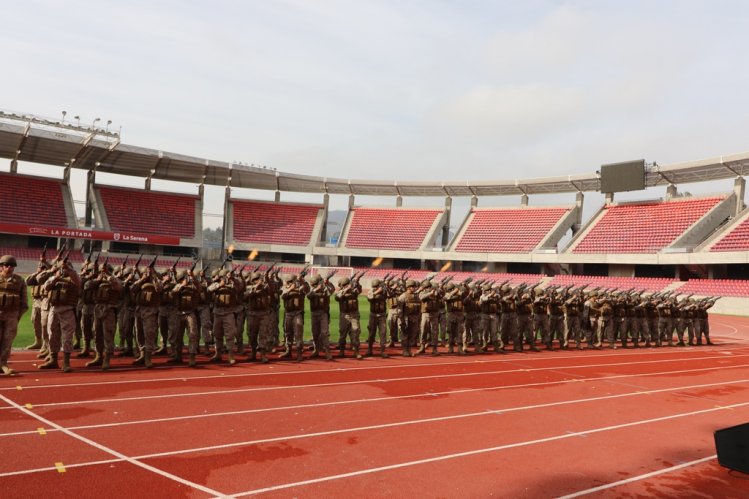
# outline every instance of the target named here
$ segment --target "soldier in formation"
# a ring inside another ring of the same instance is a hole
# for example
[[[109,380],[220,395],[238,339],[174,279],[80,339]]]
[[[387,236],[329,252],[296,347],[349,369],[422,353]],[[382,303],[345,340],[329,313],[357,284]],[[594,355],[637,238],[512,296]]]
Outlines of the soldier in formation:
[[[121,354],[135,356],[133,364],[153,367],[153,356],[160,350],[172,354],[167,363],[182,364],[186,337],[190,367],[197,367],[199,354],[211,355],[211,362],[236,364],[245,349],[241,328],[247,327],[247,361],[267,362],[275,346],[282,349],[277,359],[303,360],[305,301],[309,301],[313,358],[322,356],[331,361],[330,328],[331,296],[339,305],[338,357],[345,357],[347,348],[357,360],[375,353],[387,358],[386,348],[400,346],[403,355],[438,354],[440,341],[450,354],[505,353],[505,349],[538,351],[538,341],[549,350],[574,348],[630,348],[711,344],[707,314],[718,298],[679,297],[672,292],[658,293],[630,290],[549,286],[542,288],[537,284],[466,280],[454,283],[451,276],[438,281],[431,275],[419,283],[403,275],[387,274],[383,279],[373,279],[365,296],[369,306],[366,354],[360,351],[360,300],[364,271],[338,279],[337,288],[331,281],[332,276],[310,275],[308,266],[298,274],[287,275],[283,284],[274,265],[263,271],[225,264],[211,273],[193,268],[177,272],[176,264],[162,273],[155,269],[156,257],[142,269],[139,262],[114,268],[106,260],[102,264],[88,256],[78,275],[62,249],[50,264],[43,255],[35,272],[23,281],[12,273],[15,261],[10,255],[0,258],[0,323],[3,343],[14,334],[13,317],[20,317],[27,308],[25,286],[31,287],[35,341],[31,348],[40,348],[41,369],[59,369],[59,352],[63,352],[62,371],[69,372],[76,326],[82,330],[81,356],[87,356],[93,344],[94,357],[86,366],[108,369],[115,349],[115,330],[120,329]],[[7,367],[8,352],[1,351],[0,366],[6,374],[13,371]],[[283,302],[283,322],[279,329],[279,310]],[[284,333],[280,342],[277,331]]]

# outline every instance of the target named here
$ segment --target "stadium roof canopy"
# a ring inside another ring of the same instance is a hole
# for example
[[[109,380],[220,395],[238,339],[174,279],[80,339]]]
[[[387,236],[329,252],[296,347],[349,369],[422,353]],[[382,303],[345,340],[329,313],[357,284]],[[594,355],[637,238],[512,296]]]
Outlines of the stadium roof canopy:
[[[33,116],[0,112],[0,158],[147,178],[243,188],[293,192],[394,196],[487,196],[529,194],[542,194],[598,191],[600,186],[597,173],[533,179],[470,181],[394,181],[330,178],[286,173],[265,168],[194,157],[121,143],[119,134],[98,128],[75,126]],[[689,183],[731,178],[749,173],[749,152],[702,160],[650,167],[646,173],[646,186]]]

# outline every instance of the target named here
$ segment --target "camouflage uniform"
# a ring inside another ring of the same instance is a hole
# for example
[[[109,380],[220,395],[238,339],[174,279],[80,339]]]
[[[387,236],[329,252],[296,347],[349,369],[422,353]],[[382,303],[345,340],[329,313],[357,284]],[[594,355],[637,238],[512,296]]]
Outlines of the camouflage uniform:
[[[362,357],[359,352],[360,342],[360,316],[358,306],[358,297],[361,292],[358,282],[352,282],[347,278],[342,278],[338,283],[339,289],[335,294],[335,298],[339,303],[340,310],[339,325],[339,357],[345,357],[346,337],[350,336],[351,342],[351,346],[357,359],[361,359]]]
[[[135,334],[139,352],[139,357],[132,363],[136,365],[144,365],[148,368],[152,368],[151,357],[156,349],[158,330],[158,321],[159,305],[161,298],[162,284],[153,268],[148,267],[138,280],[134,282],[131,288],[132,298],[136,305],[135,312]]]
[[[221,362],[224,349],[224,340],[226,340],[226,347],[228,351],[229,362],[231,365],[235,364],[234,353],[237,323],[236,316],[238,308],[242,307],[241,298],[244,292],[244,283],[225,269],[220,272],[217,280],[210,285],[208,289],[212,294],[214,302],[213,333],[216,343],[216,351],[210,361]]]
[[[33,305],[31,318],[36,337],[41,339],[41,346],[38,358],[46,357],[49,352],[49,340],[47,323],[49,306],[47,295],[43,290],[43,283],[53,274],[49,267],[50,266],[41,264],[37,271],[26,278],[26,282],[27,286],[32,286]]]
[[[271,306],[271,289],[267,279],[260,274],[256,272],[252,274],[250,282],[246,289],[245,294],[247,305],[248,341],[251,351],[249,360],[256,360],[258,351],[259,352],[263,363],[269,362],[265,354],[273,348],[273,339],[270,334],[269,322]]]
[[[114,339],[117,325],[116,308],[122,294],[123,288],[120,280],[109,274],[112,269],[103,271],[96,280],[94,319],[94,331],[96,351],[96,357],[101,360],[99,364],[95,362],[88,363],[92,365],[101,365],[103,369],[108,369],[110,359],[114,352]]]
[[[371,283],[371,288],[367,295],[370,308],[370,313],[368,321],[368,349],[366,355],[370,357],[373,353],[373,343],[379,329],[380,355],[384,358],[389,357],[385,351],[387,340],[387,323],[386,318],[388,293],[387,286],[382,283],[379,279],[373,279]]]
[[[287,282],[282,291],[281,295],[284,305],[284,323],[285,351],[279,358],[283,358],[290,355],[292,349],[296,348],[296,356],[298,361],[302,360],[303,352],[304,312],[304,300],[309,288],[306,282],[297,278],[297,276],[292,276]]]
[[[553,293],[549,299],[548,310],[549,314],[548,331],[548,345],[551,345],[555,338],[558,340],[560,348],[564,349],[568,348],[567,334],[565,327],[563,305],[563,295],[560,293]]]
[[[600,347],[602,339],[604,336],[608,342],[609,348],[616,349],[616,341],[614,336],[613,321],[613,307],[609,298],[605,296],[601,296],[596,302],[595,307],[599,315],[598,320],[598,327],[596,340],[593,346]]]
[[[515,351],[522,351],[522,341],[519,335],[517,320],[517,314],[515,298],[514,294],[510,292],[510,287],[506,285],[501,288],[503,293],[500,298],[500,302],[501,312],[499,329],[502,340],[504,344],[513,343],[513,347]]]
[[[494,345],[494,350],[497,354],[503,349],[503,344],[499,332],[500,297],[492,288],[490,284],[483,285],[483,292],[479,300],[479,304],[481,312],[481,320],[482,342],[475,346],[477,353],[482,353],[489,344]]]
[[[183,346],[184,330],[187,329],[188,335],[189,367],[196,367],[196,356],[199,350],[200,330],[197,313],[201,300],[202,283],[194,278],[191,272],[182,271],[176,277],[177,283],[173,289],[173,295],[175,307],[179,316],[177,337],[179,341],[176,346],[174,362],[181,363]]]
[[[398,301],[402,308],[404,319],[404,325],[403,334],[401,341],[404,356],[412,357],[411,346],[419,334],[420,328],[420,317],[421,303],[416,292],[417,283],[409,279],[406,283],[406,290],[398,297]]]
[[[535,343],[535,332],[532,324],[531,315],[533,304],[533,300],[528,292],[525,292],[520,296],[515,299],[517,314],[518,340],[524,336],[526,341],[532,351],[539,351]]]
[[[444,298],[447,308],[447,331],[448,353],[453,353],[455,347],[457,350],[457,354],[463,355],[466,342],[464,324],[465,320],[464,313],[464,299],[468,291],[465,287],[448,282],[445,286],[445,293]]]
[[[387,323],[390,335],[389,344],[391,346],[398,342],[404,329],[404,319],[401,308],[398,302],[398,296],[403,293],[405,290],[395,279],[387,282],[388,289],[387,308]]]
[[[540,335],[541,341],[546,345],[548,349],[552,350],[551,340],[549,336],[549,317],[548,312],[549,298],[542,290],[533,301],[532,309],[533,313],[533,335],[534,339],[538,339]]]
[[[0,368],[5,375],[14,374],[15,371],[8,367],[8,363],[13,342],[17,334],[17,329],[20,318],[28,309],[26,282],[19,276],[13,273],[16,266],[15,258],[9,255],[5,255],[0,258],[0,294]]]
[[[480,328],[480,319],[478,299],[480,295],[480,291],[475,284],[471,283],[468,287],[468,291],[465,296],[463,301],[464,307],[464,327],[463,350],[465,353],[469,344],[477,345],[480,344],[480,339],[482,335]]]
[[[57,368],[57,357],[61,347],[64,354],[63,370],[67,372],[70,368],[69,360],[73,349],[73,339],[76,329],[75,309],[81,290],[81,280],[77,273],[71,268],[67,262],[61,262],[61,268],[44,283],[43,290],[48,293],[51,307],[49,312],[48,321],[50,344],[50,359],[39,367],[43,369]]]
[[[439,326],[439,304],[437,295],[438,291],[429,280],[421,284],[423,289],[419,294],[419,299],[421,303],[420,343],[418,354],[425,351],[427,344],[431,342],[432,350],[432,355],[439,355],[437,348],[438,344]]]
[[[318,274],[312,278],[310,290],[306,295],[310,303],[312,336],[315,349],[312,356],[317,357],[321,352],[324,353],[327,360],[331,360],[329,341],[330,307],[330,296],[334,293],[335,289],[333,285],[328,279],[324,280]]]
[[[673,346],[673,332],[674,328],[673,321],[673,303],[668,299],[663,299],[656,307],[658,314],[658,331],[659,341],[667,340],[668,346]]]
[[[582,341],[584,333],[582,329],[581,317],[583,305],[583,300],[580,294],[576,293],[571,296],[564,302],[565,320],[566,324],[565,333],[565,345],[568,345],[570,338],[574,340],[577,349],[582,349]]]

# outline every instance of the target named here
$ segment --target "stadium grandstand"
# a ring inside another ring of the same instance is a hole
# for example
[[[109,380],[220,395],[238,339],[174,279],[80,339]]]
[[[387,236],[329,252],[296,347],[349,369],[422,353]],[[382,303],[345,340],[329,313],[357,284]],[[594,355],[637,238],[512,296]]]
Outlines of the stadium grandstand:
[[[545,178],[490,181],[416,182],[341,179],[292,174],[247,165],[211,160],[124,144],[118,133],[92,127],[80,127],[34,116],[0,112],[0,156],[10,161],[9,171],[0,174],[3,183],[14,186],[1,204],[0,247],[32,262],[43,245],[58,247],[65,241],[77,251],[70,258],[82,259],[92,247],[110,253],[114,262],[141,253],[165,256],[164,265],[176,257],[219,260],[225,255],[211,255],[203,245],[203,190],[206,185],[225,187],[223,251],[236,259],[286,262],[291,272],[302,264],[345,269],[372,267],[369,277],[407,269],[415,275],[447,268],[445,276],[493,275],[493,279],[560,284],[589,282],[608,287],[746,296],[749,273],[749,213],[744,202],[745,176],[749,171],[749,152],[669,165],[646,165],[643,187],[665,189],[664,198],[616,203],[614,193],[605,193],[606,201],[588,221],[582,215],[586,192],[601,192],[601,177],[596,173]],[[328,243],[328,215],[330,196],[347,196],[349,208],[337,241]],[[78,220],[70,187],[70,169],[87,171],[86,216]],[[682,184],[726,180],[724,191],[708,196],[693,196],[678,191]],[[145,188],[139,189],[96,183],[97,173],[112,173],[145,179]],[[60,167],[61,180],[17,173],[19,162]],[[178,194],[150,189],[152,180],[175,181],[199,186],[196,194]],[[436,197],[446,200],[442,208],[402,207],[403,198]],[[528,197],[553,194],[575,199],[555,206],[529,206]],[[479,199],[497,196],[521,196],[519,206],[479,206]],[[395,199],[392,207],[356,205],[356,196],[375,196]],[[281,192],[320,195],[319,203],[281,202]],[[451,209],[453,198],[471,199],[469,214],[459,221]],[[275,202],[245,198],[248,189],[275,192]],[[459,228],[450,234],[451,221]]]

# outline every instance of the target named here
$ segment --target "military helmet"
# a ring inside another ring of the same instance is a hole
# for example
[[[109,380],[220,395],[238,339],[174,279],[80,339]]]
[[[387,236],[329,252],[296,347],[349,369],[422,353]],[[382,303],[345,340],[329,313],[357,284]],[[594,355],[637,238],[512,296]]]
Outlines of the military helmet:
[[[376,278],[371,281],[371,287],[379,287],[381,284],[381,280]]]
[[[290,283],[295,281],[297,279],[297,275],[295,274],[291,274],[287,276],[286,275],[285,281],[286,283]]]
[[[177,273],[176,278],[177,281],[181,281],[186,278],[187,278],[187,271],[185,270],[181,270]]]
[[[448,282],[445,286],[445,290],[448,291],[450,291],[454,289],[455,288],[455,284],[451,282]]]
[[[539,295],[544,293],[544,288],[538,287],[537,286],[534,290],[535,294]]]
[[[0,264],[3,264],[8,266],[15,267],[17,266],[17,262],[15,257],[11,255],[3,255],[0,259]]]
[[[430,280],[425,280],[421,282],[421,287],[425,288],[426,289],[430,288],[432,285],[432,284]]]
[[[221,269],[214,269],[211,273],[211,277],[214,278],[219,277],[221,271],[219,270]]]
[[[314,274],[316,275],[311,276],[310,281],[311,284],[315,285],[319,284],[322,280],[322,277],[318,274]]]
[[[338,281],[338,285],[340,286],[344,286],[348,285],[351,281],[348,277],[343,277]]]
[[[229,270],[227,269],[221,269],[219,272],[219,277],[225,277],[229,274]]]
[[[417,282],[413,279],[408,279],[406,282],[406,287],[415,287],[417,286]]]
[[[258,272],[254,272],[250,274],[250,280],[253,281],[257,280],[261,278],[261,274]]]
[[[505,293],[509,292],[511,289],[511,287],[507,284],[506,284],[501,287],[501,291],[504,293]]]
[[[486,283],[482,285],[482,290],[485,291],[490,291],[491,289],[491,285],[490,283]]]

